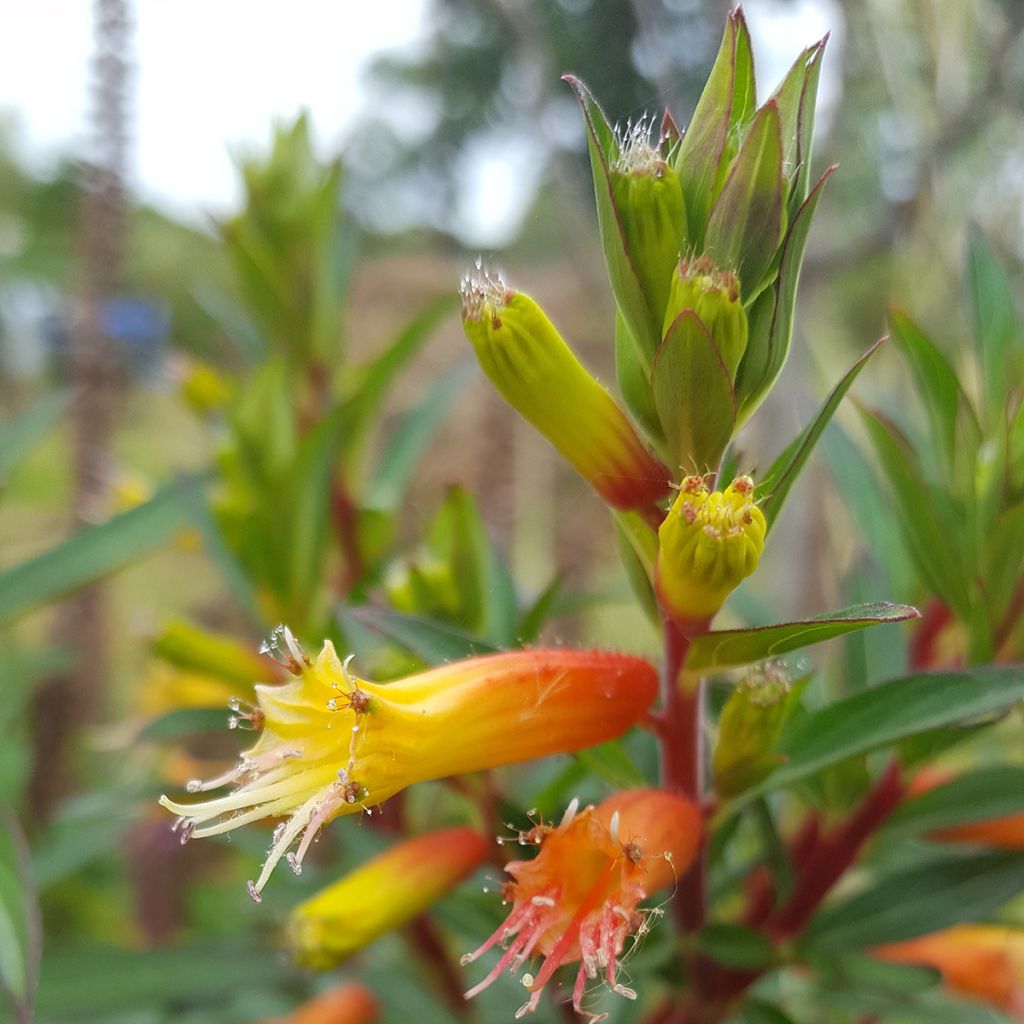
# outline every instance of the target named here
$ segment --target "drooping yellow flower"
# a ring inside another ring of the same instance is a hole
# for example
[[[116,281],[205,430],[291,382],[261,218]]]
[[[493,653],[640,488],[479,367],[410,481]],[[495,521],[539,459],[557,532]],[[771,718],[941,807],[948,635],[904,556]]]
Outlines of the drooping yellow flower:
[[[258,879],[249,886],[255,900],[280,859],[297,843],[288,860],[295,870],[321,827],[338,815],[367,811],[414,782],[461,774],[594,745],[622,734],[644,714],[657,692],[657,671],[644,659],[602,652],[562,650],[528,650],[473,658],[432,669],[384,685],[353,677],[328,640],[314,663],[307,658],[287,628],[278,631],[280,657],[297,678],[282,686],[257,685],[253,720],[264,732],[235,768],[213,780],[189,782],[188,792],[198,793],[236,784],[232,793],[190,804],[162,797],[160,803],[178,816],[183,841],[224,833],[266,817],[287,818],[278,828]]]
[[[754,501],[754,484],[749,476],[739,476],[723,491],[711,491],[702,475],[684,478],[674,503],[659,530],[660,545],[657,563],[657,589],[663,607],[678,624],[685,626],[706,622],[715,615],[731,592],[755,570],[763,550],[766,528],[764,516]]]
[[[1024,930],[1001,925],[961,925],[906,941],[875,947],[873,955],[890,962],[930,966],[940,971],[947,986],[955,991],[991,1004],[1018,1019],[1024,1019]]]
[[[509,288],[500,276],[479,266],[462,280],[462,309],[464,330],[475,350],[480,366],[502,397],[555,447],[609,504],[620,509],[644,508],[669,493],[669,472],[645,447],[635,429],[609,393],[586,370],[539,306],[527,295]]]
[[[559,965],[580,962],[572,994],[572,1007],[595,1023],[606,1018],[589,1014],[581,1007],[587,981],[602,973],[612,990],[627,998],[636,999],[636,993],[618,981],[618,967],[627,937],[646,930],[648,921],[638,906],[641,901],[686,873],[700,845],[701,817],[695,805],[681,797],[658,789],[623,791],[598,805],[580,810],[573,800],[558,827],[538,826],[518,838],[540,847],[534,860],[510,862],[505,869],[514,879],[505,886],[504,899],[513,906],[503,924],[476,950],[462,959],[467,965],[499,943],[508,946],[488,975],[465,995],[470,999],[489,986],[507,968],[514,973],[533,955],[544,957],[537,975],[523,974],[522,983],[532,996],[515,1014],[517,1019],[536,1010],[544,988]]]
[[[297,907],[290,916],[287,940],[299,964],[320,970],[330,969],[383,934],[404,925],[430,907],[467,876],[488,856],[488,842],[472,828],[458,826],[401,842],[340,879]]]

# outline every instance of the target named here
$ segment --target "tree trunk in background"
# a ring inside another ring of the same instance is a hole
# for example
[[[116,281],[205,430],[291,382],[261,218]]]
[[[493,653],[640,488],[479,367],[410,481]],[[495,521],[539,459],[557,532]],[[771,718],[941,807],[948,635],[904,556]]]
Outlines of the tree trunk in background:
[[[91,152],[82,167],[78,256],[78,286],[74,304],[68,374],[73,391],[72,422],[73,489],[70,507],[73,531],[106,518],[108,510],[108,452],[118,385],[119,353],[104,330],[102,301],[116,293],[120,283],[125,216],[124,177],[125,167],[129,24],[127,0],[94,0],[95,52],[92,64]],[[98,583],[80,591],[58,611],[56,642],[71,653],[72,663],[67,672],[46,681],[36,695],[32,715],[35,767],[29,788],[28,812],[35,825],[49,819],[58,801],[73,787],[73,741],[79,725],[97,717],[108,670],[108,627],[104,589]]]

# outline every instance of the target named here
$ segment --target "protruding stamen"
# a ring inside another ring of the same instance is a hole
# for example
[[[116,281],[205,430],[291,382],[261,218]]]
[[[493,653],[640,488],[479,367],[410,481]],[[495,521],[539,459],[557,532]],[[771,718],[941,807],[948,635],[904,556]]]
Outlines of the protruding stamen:
[[[248,880],[247,885],[248,894],[254,903],[259,904],[262,902],[262,897],[256,886],[256,883],[252,880]]]
[[[580,802],[578,797],[574,797],[567,806],[559,825],[559,829],[568,827],[574,820],[579,808]]]

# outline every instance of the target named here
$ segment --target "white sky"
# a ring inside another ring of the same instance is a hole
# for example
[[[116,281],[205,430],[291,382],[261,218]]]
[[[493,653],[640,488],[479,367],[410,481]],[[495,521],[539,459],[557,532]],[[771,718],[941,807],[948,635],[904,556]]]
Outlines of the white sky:
[[[407,46],[421,36],[424,0],[135,0],[133,50],[136,81],[131,119],[133,142],[131,185],[143,199],[195,223],[233,208],[238,198],[237,176],[230,155],[235,150],[267,147],[273,118],[292,118],[301,109],[308,108],[322,153],[331,154],[360,107],[359,77],[367,59],[380,50]],[[0,112],[15,111],[22,153],[31,164],[42,168],[60,152],[82,152],[86,135],[88,64],[92,49],[92,0],[0,0]],[[836,0],[748,0],[746,10],[755,44],[762,94],[766,95],[801,48],[843,22]],[[479,224],[477,244],[499,244],[518,223],[517,210],[508,207],[517,168],[493,166],[482,161],[466,210],[473,216],[494,221]],[[822,100],[828,104],[830,62],[826,61]]]

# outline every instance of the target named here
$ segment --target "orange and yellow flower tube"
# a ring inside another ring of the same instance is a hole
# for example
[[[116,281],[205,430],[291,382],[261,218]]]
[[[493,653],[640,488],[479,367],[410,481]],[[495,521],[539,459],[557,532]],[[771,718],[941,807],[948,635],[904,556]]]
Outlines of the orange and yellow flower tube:
[[[288,943],[298,963],[319,970],[329,970],[383,934],[404,925],[438,901],[486,859],[489,844],[478,832],[466,826],[431,833],[396,844],[298,906],[291,914],[288,926]]]
[[[284,817],[258,879],[249,888],[256,901],[277,862],[297,844],[287,860],[298,871],[305,853],[321,827],[336,816],[371,809],[412,783],[467,773],[595,745],[622,734],[642,717],[657,694],[657,672],[646,660],[625,655],[560,649],[517,651],[454,662],[383,685],[353,677],[328,641],[314,663],[305,656],[288,630],[283,632],[285,655],[297,678],[282,686],[257,686],[256,718],[264,729],[260,738],[233,770],[206,782],[194,780],[185,787],[193,794],[236,784],[231,794],[189,804],[162,797],[160,803],[178,816],[183,841],[223,833],[265,817]]]
[[[379,1008],[376,1000],[370,991],[362,985],[354,983],[345,983],[330,989],[311,999],[286,1016],[263,1022],[263,1024],[370,1024],[379,1018]]]
[[[533,860],[510,862],[505,869],[513,878],[505,885],[504,898],[512,907],[503,924],[476,950],[462,958],[467,965],[499,943],[507,948],[486,977],[465,994],[471,998],[487,987],[506,969],[516,972],[532,955],[544,958],[537,974],[524,974],[521,981],[531,997],[516,1013],[517,1019],[536,1009],[544,988],[559,965],[579,963],[571,999],[575,1011],[586,1014],[582,1006],[587,981],[603,973],[613,991],[632,1000],[637,994],[618,980],[618,966],[627,938],[649,930],[648,916],[659,912],[639,909],[641,900],[674,882],[689,869],[700,845],[701,816],[694,803],[662,790],[646,789],[621,792],[598,805],[579,810],[574,800],[557,827],[538,826],[518,837],[522,841],[540,846]]]
[[[958,926],[910,940],[877,947],[873,950],[874,955],[889,962],[930,966],[940,971],[947,986],[958,993],[989,1003],[1017,1019],[1024,1019],[1024,930],[993,925],[971,925]]]

